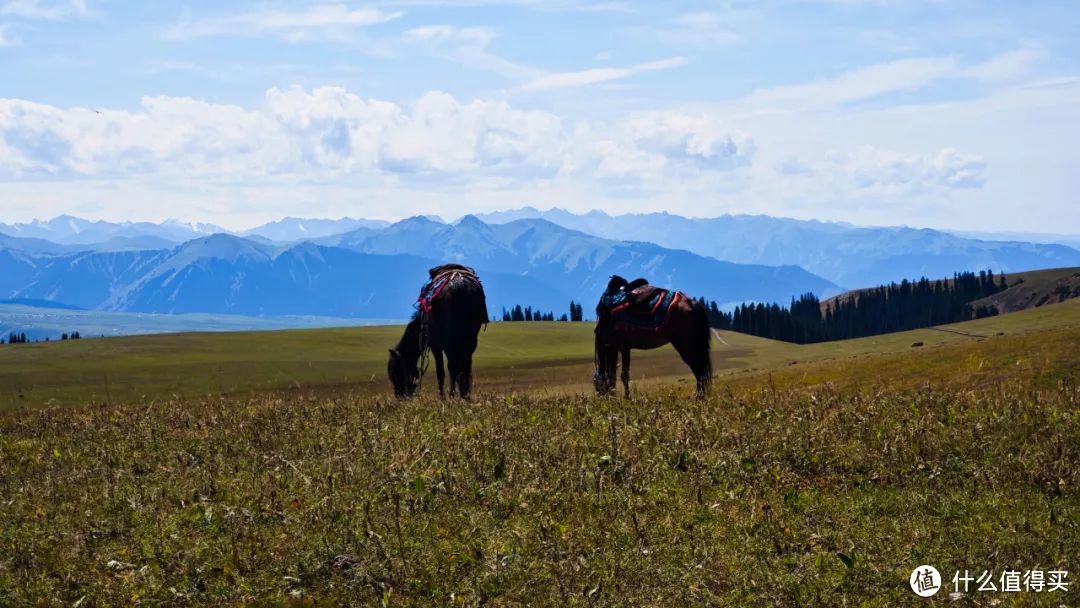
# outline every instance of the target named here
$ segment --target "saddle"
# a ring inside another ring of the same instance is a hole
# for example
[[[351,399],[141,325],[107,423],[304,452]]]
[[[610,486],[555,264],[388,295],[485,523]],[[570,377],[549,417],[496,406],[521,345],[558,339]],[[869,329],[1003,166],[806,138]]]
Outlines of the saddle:
[[[614,321],[617,330],[626,331],[640,330],[652,332],[662,331],[666,326],[669,319],[669,312],[674,305],[686,296],[680,292],[649,285],[646,279],[640,278],[632,281],[614,291],[604,292],[596,309],[599,318],[609,317]]]
[[[460,264],[452,263],[448,264],[445,264],[429,269],[429,275],[431,280],[436,279],[439,275],[456,271],[468,275],[478,280],[478,276],[472,268]]]
[[[444,288],[457,278],[463,278],[472,282],[478,286],[481,286],[480,278],[472,268],[459,264],[451,263],[442,265],[429,269],[429,279],[422,287],[415,307],[425,315],[431,312],[434,300]]]

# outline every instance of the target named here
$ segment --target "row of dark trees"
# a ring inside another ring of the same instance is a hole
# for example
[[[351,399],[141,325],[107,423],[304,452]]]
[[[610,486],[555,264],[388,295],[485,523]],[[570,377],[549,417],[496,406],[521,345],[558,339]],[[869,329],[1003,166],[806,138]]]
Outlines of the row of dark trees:
[[[745,303],[728,312],[721,311],[715,301],[698,300],[706,306],[711,327],[796,343],[810,343],[861,337],[908,330],[996,315],[998,310],[991,306],[972,307],[971,302],[994,294],[1007,288],[1005,277],[988,271],[955,273],[952,279],[931,280],[925,277],[915,281],[903,281],[861,290],[824,304],[811,292],[792,299],[789,306],[783,307],[778,304]],[[502,321],[555,321],[555,314],[517,305],[510,310],[503,309]],[[558,321],[583,321],[582,304],[571,301],[569,314],[560,315]]]
[[[25,332],[10,332],[6,339],[1,337],[0,338],[0,345],[9,344],[21,344],[30,342]],[[62,333],[60,340],[72,340],[81,339],[81,334],[77,331],[70,333]],[[49,341],[49,339],[45,337],[45,341]]]
[[[583,321],[583,308],[581,304],[571,301],[569,315],[564,313],[556,319],[555,314],[551,312],[544,313],[538,308],[534,310],[532,307],[524,307],[517,305],[509,310],[502,308],[502,321],[558,321],[562,322],[573,321]]]
[[[796,343],[809,343],[854,338],[901,331],[996,315],[996,308],[989,306],[972,307],[971,302],[994,294],[1007,288],[1004,274],[996,277],[992,271],[956,273],[951,280],[930,280],[924,277],[916,281],[904,281],[862,290],[823,305],[815,295],[807,293],[792,301],[786,308],[776,304],[742,304],[729,313],[720,310],[714,301],[705,303],[712,327]]]
[[[502,321],[554,321],[556,320],[553,312],[542,313],[539,309],[534,311],[531,307],[524,307],[517,305],[510,310],[502,309]],[[564,314],[557,320],[562,321],[567,321],[567,315]]]

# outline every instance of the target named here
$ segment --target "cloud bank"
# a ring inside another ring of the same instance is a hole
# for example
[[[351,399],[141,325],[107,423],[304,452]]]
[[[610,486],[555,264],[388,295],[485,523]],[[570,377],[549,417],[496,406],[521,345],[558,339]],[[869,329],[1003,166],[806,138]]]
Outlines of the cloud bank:
[[[750,163],[755,147],[751,135],[725,127],[722,120],[673,112],[634,115],[608,123],[581,123],[570,126],[552,112],[516,109],[504,101],[478,100],[463,102],[444,92],[429,92],[407,105],[364,97],[340,87],[321,87],[309,90],[296,86],[284,89],[270,88],[260,106],[250,108],[195,99],[161,96],[143,98],[137,111],[62,108],[16,99],[0,99],[0,177],[12,180],[50,178],[122,178],[140,174],[189,175],[224,179],[266,175],[292,175],[328,179],[337,174],[358,173],[463,176],[475,174],[525,178],[538,175],[587,175],[590,171],[619,176],[647,168],[647,173],[660,174],[668,170],[728,171]]]

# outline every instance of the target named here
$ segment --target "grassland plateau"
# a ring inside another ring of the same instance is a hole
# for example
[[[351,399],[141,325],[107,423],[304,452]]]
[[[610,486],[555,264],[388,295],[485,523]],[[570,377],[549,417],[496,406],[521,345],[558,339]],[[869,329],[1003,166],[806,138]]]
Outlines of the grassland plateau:
[[[384,356],[399,327],[119,338],[0,347],[0,606],[259,605],[898,606],[923,602],[908,589],[907,576],[919,563],[936,565],[950,587],[931,602],[946,601],[955,570],[1077,569],[1080,552],[1080,299],[977,321],[849,341],[796,346],[720,331],[713,344],[717,375],[711,398],[695,400],[686,370],[669,349],[635,355],[635,394],[629,401],[591,396],[591,325],[564,323],[493,323],[480,338],[475,399],[438,401],[427,384],[418,399],[398,401],[388,396]],[[1078,588],[1064,593],[970,593],[958,605],[1074,605]]]

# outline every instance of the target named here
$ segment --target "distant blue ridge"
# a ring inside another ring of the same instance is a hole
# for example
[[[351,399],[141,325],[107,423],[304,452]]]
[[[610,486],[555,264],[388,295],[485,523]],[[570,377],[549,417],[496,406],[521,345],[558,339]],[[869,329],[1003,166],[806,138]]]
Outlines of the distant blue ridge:
[[[0,299],[0,304],[18,305],[42,308],[70,310],[87,310],[84,308],[51,300],[31,298],[11,298],[7,299]]]

